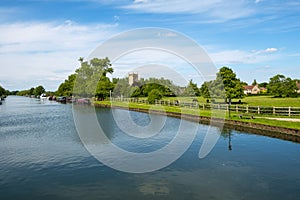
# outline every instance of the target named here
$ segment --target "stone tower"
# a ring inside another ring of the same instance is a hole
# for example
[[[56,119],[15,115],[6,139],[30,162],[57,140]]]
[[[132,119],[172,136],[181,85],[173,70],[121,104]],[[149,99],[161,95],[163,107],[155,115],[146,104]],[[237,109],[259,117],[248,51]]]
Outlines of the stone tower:
[[[138,82],[138,73],[129,73],[128,76],[129,85],[132,86],[133,84]]]

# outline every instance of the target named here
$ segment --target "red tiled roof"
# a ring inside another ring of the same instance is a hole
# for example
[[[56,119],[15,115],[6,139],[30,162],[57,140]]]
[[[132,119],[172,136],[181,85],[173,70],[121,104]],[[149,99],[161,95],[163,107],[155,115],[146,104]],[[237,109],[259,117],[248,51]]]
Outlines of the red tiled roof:
[[[244,90],[251,90],[255,87],[251,85],[246,85],[248,86],[243,86],[244,88]]]

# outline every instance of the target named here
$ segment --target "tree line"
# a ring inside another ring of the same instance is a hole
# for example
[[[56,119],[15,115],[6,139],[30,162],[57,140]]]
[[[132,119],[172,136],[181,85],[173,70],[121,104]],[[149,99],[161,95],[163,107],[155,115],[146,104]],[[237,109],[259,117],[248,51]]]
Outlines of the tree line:
[[[107,76],[108,74],[112,74],[114,71],[108,57],[102,59],[94,58],[89,61],[84,61],[83,58],[79,58],[80,66],[73,74],[69,75],[65,81],[59,85],[57,91],[53,92],[48,92],[48,95],[64,96],[93,97],[97,98],[99,100],[103,100],[110,96],[115,97],[147,97],[150,103],[165,96],[165,97],[176,96],[202,96],[208,99],[223,99],[225,103],[232,99],[241,99],[245,96],[244,91],[244,86],[249,85],[238,78],[233,70],[228,67],[222,67],[218,72],[214,80],[204,82],[200,87],[190,79],[187,86],[183,87],[176,85],[170,80],[162,78],[151,78],[147,79],[141,78],[136,82],[131,85],[129,85],[128,77],[122,78],[113,78],[111,81]],[[266,88],[268,94],[278,97],[290,97],[297,96],[296,80],[292,80],[291,78],[278,74],[271,78],[268,82],[258,83],[255,79],[252,84],[257,86]],[[35,88],[29,88],[31,89],[16,92],[17,95],[33,95],[38,96],[45,92],[44,86],[38,86]],[[0,93],[2,90],[0,87]]]

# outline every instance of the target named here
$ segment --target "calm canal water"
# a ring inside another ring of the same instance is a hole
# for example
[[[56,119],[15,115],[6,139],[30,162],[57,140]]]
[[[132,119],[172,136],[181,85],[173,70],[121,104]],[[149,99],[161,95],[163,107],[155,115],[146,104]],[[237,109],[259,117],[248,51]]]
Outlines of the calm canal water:
[[[183,156],[172,164],[158,171],[142,174],[133,174],[117,171],[105,166],[89,154],[82,144],[76,131],[72,115],[72,106],[68,104],[61,104],[22,97],[9,96],[0,108],[0,199],[123,199],[231,199],[273,199],[300,199],[300,145],[292,142],[231,130],[224,130],[214,149],[203,159],[198,159],[198,153],[208,126],[200,125],[195,140]],[[144,152],[152,151],[165,145],[169,142],[173,133],[172,128],[179,123],[179,119],[169,117],[166,124],[166,135],[160,135],[153,137],[150,144],[145,139],[145,144],[139,144],[118,131],[115,123],[111,122],[112,114],[111,109],[97,109],[98,120],[105,122],[107,131],[111,131],[110,139],[116,144],[131,151]],[[149,120],[148,114],[132,112],[131,115],[142,125]],[[230,133],[232,150],[228,150]]]

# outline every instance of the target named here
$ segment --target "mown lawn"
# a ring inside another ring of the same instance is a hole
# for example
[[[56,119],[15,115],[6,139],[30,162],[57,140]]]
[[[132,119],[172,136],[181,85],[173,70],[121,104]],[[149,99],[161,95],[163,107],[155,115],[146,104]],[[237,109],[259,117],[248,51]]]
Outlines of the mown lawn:
[[[136,103],[120,102],[112,102],[112,105],[127,108],[139,108],[157,110],[162,110],[170,112],[174,112],[186,114],[190,114],[198,116],[203,116],[210,117],[213,115],[214,117],[223,118],[239,121],[249,122],[268,125],[282,127],[296,129],[300,130],[300,123],[298,122],[281,121],[268,119],[261,118],[249,119],[241,119],[238,117],[238,113],[232,112],[230,119],[228,115],[229,114],[224,111],[214,111],[214,113],[211,112],[211,110],[203,110],[188,108],[184,108],[173,106],[161,106],[157,105],[141,104]],[[111,101],[98,101],[94,104],[111,105]]]
[[[278,107],[290,107],[288,106],[295,107],[300,107],[300,97],[296,98],[275,98],[271,96],[251,96],[241,99],[243,105],[255,106]],[[196,97],[166,97],[164,100],[178,100],[182,102],[192,102],[192,100],[196,98]],[[206,99],[202,97],[197,97],[197,98],[198,102],[201,103],[206,103]],[[236,102],[240,101],[238,100],[240,99],[234,99],[231,101]],[[224,100],[215,100],[218,102],[222,102]]]
[[[243,102],[249,105],[258,106],[267,106],[284,107],[290,107],[288,106],[295,107],[300,107],[300,98],[275,98],[271,96],[250,96],[252,97],[247,97],[241,100]]]

